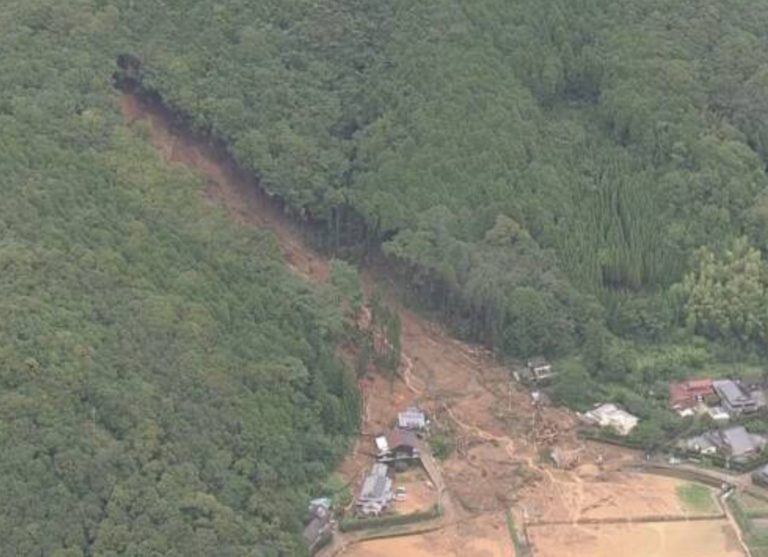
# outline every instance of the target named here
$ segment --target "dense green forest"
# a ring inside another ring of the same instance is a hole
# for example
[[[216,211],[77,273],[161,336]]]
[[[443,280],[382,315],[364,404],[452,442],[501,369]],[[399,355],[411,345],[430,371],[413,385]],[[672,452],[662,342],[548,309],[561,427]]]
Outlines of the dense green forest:
[[[225,139],[233,155],[315,229],[315,241],[330,253],[357,260],[368,258],[397,278],[425,308],[441,313],[463,335],[491,345],[503,356],[522,358],[541,353],[560,360],[566,372],[555,390],[560,399],[579,405],[610,384],[615,397],[646,418],[645,395],[657,382],[725,362],[761,362],[768,347],[768,179],[768,3],[742,0],[326,0],[164,0],[9,0],[0,11],[0,164],[4,198],[0,208],[0,526],[2,555],[302,555],[297,535],[307,495],[316,493],[356,425],[357,403],[353,377],[333,357],[343,328],[334,285],[313,289],[287,274],[270,236],[236,228],[199,200],[200,179],[160,163],[139,130],[123,128],[111,79],[120,54],[141,63],[128,72],[188,117],[195,128]],[[641,433],[652,439],[663,417]]]
[[[765,352],[768,299],[764,289],[749,294],[754,318],[698,310],[702,297],[692,292],[700,247],[721,258],[740,241],[761,254],[768,245],[768,202],[765,166],[768,161],[768,53],[765,33],[768,5],[746,1],[514,0],[432,0],[425,2],[346,0],[316,3],[300,0],[251,3],[232,0],[215,3],[179,1],[149,7],[130,2],[119,9],[130,29],[124,46],[143,61],[141,80],[193,119],[193,125],[224,137],[239,160],[260,174],[266,188],[286,199],[298,215],[319,224],[317,239],[333,251],[358,257],[381,249],[390,267],[426,306],[441,312],[464,334],[514,356],[573,354],[602,334],[611,351],[621,351],[621,338],[655,342],[681,329],[728,345],[730,350]]]
[[[117,48],[111,36],[120,28],[120,13],[115,6],[86,2],[24,2],[0,9],[0,129],[0,168],[4,193],[0,212],[0,554],[23,556],[177,556],[304,555],[299,534],[309,495],[315,494],[347,446],[347,439],[357,426],[356,381],[334,358],[335,343],[343,332],[337,291],[311,288],[289,274],[270,235],[235,227],[221,214],[202,204],[200,179],[181,169],[167,167],[140,133],[123,128],[111,80]]]

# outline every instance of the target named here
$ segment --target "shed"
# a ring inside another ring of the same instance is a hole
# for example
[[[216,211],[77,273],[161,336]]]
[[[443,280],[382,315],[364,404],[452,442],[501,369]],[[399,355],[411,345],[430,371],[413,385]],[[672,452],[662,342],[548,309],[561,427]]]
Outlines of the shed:
[[[538,381],[550,378],[555,375],[552,364],[542,357],[535,357],[528,361],[527,365],[530,376],[533,381]]]
[[[410,407],[398,414],[398,426],[402,429],[419,431],[426,428],[427,422],[425,414],[417,407]]]

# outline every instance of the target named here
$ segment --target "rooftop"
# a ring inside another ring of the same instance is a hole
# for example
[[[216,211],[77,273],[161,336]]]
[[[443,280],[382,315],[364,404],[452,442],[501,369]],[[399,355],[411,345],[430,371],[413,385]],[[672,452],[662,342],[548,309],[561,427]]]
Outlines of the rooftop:
[[[413,432],[399,429],[397,429],[388,433],[386,436],[387,443],[390,449],[393,449],[404,446],[413,448],[418,446],[418,440],[416,436]]]
[[[739,384],[732,380],[719,380],[712,383],[720,396],[725,399],[727,403],[735,406],[754,403],[749,394],[745,392]]]
[[[402,428],[416,428],[420,429],[426,427],[426,418],[424,413],[419,409],[415,407],[410,407],[398,414],[398,425]]]

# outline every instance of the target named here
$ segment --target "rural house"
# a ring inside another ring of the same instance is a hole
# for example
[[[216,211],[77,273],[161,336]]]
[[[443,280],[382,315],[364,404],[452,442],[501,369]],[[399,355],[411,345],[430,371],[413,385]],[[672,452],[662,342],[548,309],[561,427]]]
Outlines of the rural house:
[[[740,384],[732,380],[717,380],[713,382],[713,386],[720,399],[722,405],[730,414],[735,415],[753,412],[757,410],[760,401],[751,393],[747,392]]]
[[[398,460],[408,460],[420,458],[419,441],[415,434],[411,431],[395,429],[382,436],[376,438],[377,454],[377,458],[382,462],[390,462]]]
[[[392,485],[392,481],[388,476],[388,469],[386,464],[376,463],[373,466],[371,471],[364,480],[357,499],[357,504],[360,508],[361,514],[368,516],[374,516],[379,514],[388,507],[393,498]]]
[[[415,407],[410,407],[398,414],[398,427],[405,430],[420,431],[424,430],[427,425],[426,415],[419,409]]]
[[[711,379],[693,379],[685,381],[669,384],[669,397],[670,407],[678,412],[693,408],[702,403],[717,403],[717,397]]]
[[[705,455],[717,453],[741,462],[747,461],[762,451],[766,444],[766,440],[763,436],[749,433],[743,426],[735,426],[722,430],[712,430],[687,440],[685,444],[685,448]]]
[[[594,408],[581,416],[585,422],[602,427],[609,427],[613,429],[620,435],[624,436],[629,434],[636,426],[639,420],[637,417],[611,403],[605,403]]]

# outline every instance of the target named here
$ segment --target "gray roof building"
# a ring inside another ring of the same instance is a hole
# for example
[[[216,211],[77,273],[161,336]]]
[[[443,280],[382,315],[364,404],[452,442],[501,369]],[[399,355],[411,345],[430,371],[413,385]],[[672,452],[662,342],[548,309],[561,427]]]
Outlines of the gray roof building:
[[[757,400],[737,383],[735,381],[727,379],[728,380],[717,380],[713,382],[713,386],[720,399],[722,404],[729,412],[737,414],[755,411],[758,407]]]
[[[721,434],[723,440],[730,450],[732,456],[736,457],[743,456],[756,452],[760,448],[754,437],[742,426],[735,426],[722,431]]]
[[[370,474],[364,479],[357,501],[358,505],[364,505],[367,503],[374,503],[384,507],[392,500],[392,481],[387,475],[387,465],[380,463],[376,463],[373,467]]]

